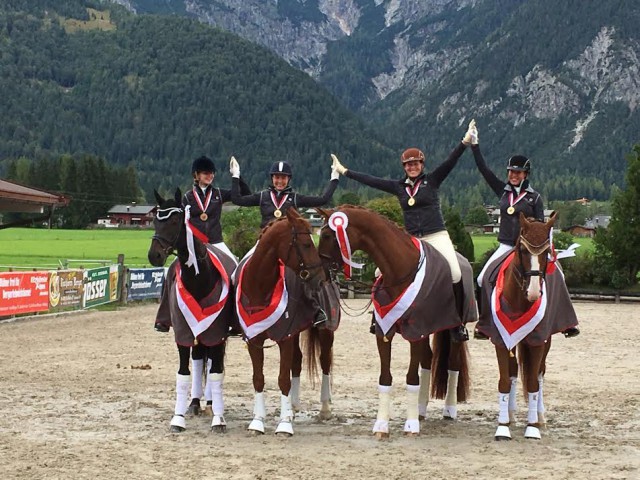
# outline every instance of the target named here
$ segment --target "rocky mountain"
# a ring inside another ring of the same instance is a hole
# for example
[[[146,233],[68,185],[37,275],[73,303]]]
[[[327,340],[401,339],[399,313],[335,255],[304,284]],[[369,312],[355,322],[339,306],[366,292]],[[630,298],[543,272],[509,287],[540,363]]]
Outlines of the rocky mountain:
[[[640,8],[625,0],[559,2],[552,0],[135,0],[115,0],[136,12],[185,14],[265,46],[321,83],[348,107],[379,128],[393,145],[415,144],[427,148],[437,159],[443,156],[471,118],[478,118],[485,152],[492,165],[502,169],[506,157],[517,151],[536,158],[536,177],[548,197],[557,198],[579,194],[608,199],[612,184],[621,185],[625,166],[624,155],[638,139],[640,86],[640,40],[637,27],[640,23]],[[463,186],[473,186],[478,179],[464,165],[456,180]]]

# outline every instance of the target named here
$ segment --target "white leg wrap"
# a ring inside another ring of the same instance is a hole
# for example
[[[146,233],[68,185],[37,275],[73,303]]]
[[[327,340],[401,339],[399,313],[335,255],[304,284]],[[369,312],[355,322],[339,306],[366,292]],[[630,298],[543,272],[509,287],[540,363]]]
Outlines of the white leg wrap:
[[[224,416],[224,410],[223,387],[224,373],[214,373],[210,375],[210,379],[212,398],[212,406],[213,414],[215,415]]]
[[[443,416],[446,418],[457,419],[457,391],[459,372],[457,371],[448,370],[448,374],[447,391],[445,399],[445,405],[443,411]]]
[[[375,421],[373,432],[375,433],[387,433],[388,435],[389,430],[390,406],[390,398],[392,386],[388,386],[378,385],[379,397],[379,404],[376,423]]]
[[[300,407],[300,377],[291,377],[291,384],[290,395],[292,407],[298,411]]]
[[[293,430],[292,426],[293,420],[293,411],[291,403],[291,399],[289,395],[286,396],[281,394],[281,409],[280,422],[277,427],[275,433],[284,433],[289,435],[293,435]]]
[[[265,400],[264,396],[264,392],[256,392],[254,399],[254,408],[253,413],[254,417],[251,422],[248,428],[249,430],[264,433],[264,420],[266,416]]]
[[[320,400],[324,405],[325,402],[330,403],[332,399],[331,392],[331,375],[327,375],[323,374],[322,377],[321,391]]]
[[[418,385],[412,385],[406,384],[407,396],[407,417],[404,428],[404,432],[407,433],[418,434],[420,427],[418,413],[418,402],[420,386]]]
[[[503,393],[498,393],[499,410],[498,423],[502,424],[506,424],[510,423],[509,412],[509,394]]]
[[[176,401],[174,413],[182,416],[186,414],[188,408],[189,398],[189,393],[191,386],[191,380],[190,375],[186,375],[176,374]]]
[[[426,418],[427,412],[427,407],[429,399],[429,395],[431,376],[431,369],[421,369],[420,374],[420,385],[418,397],[418,411],[419,415]]]
[[[511,383],[509,397],[509,409],[512,413],[513,412],[517,411],[517,377],[510,377]]]
[[[538,423],[538,404],[539,392],[528,392],[528,411],[527,420],[528,424],[534,424]]]
[[[204,391],[204,395],[205,399],[207,402],[212,400],[211,386],[210,383],[209,379],[212,362],[210,358],[207,362],[206,373],[205,377],[206,377],[205,387]]]
[[[192,372],[191,395],[191,399],[201,399],[203,396],[203,375],[204,359],[192,359]]]

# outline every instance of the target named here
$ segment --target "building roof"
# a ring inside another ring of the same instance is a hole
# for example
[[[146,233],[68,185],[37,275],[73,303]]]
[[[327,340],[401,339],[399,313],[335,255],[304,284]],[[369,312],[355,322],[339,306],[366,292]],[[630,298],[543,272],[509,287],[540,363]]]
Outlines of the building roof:
[[[53,193],[43,190],[25,186],[14,182],[0,179],[0,212],[44,213],[44,207],[60,207],[68,205],[70,198],[60,194]]]
[[[123,214],[142,215],[146,215],[152,212],[156,207],[156,205],[148,205],[126,204],[119,205],[115,205],[107,211],[110,214]]]

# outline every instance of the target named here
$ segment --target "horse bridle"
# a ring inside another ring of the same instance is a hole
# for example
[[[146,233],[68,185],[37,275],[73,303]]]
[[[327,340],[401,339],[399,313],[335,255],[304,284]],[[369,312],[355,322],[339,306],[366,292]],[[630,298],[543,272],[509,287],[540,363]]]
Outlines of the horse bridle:
[[[522,244],[531,256],[540,256],[550,249],[551,243],[548,237],[543,243],[536,245],[531,244],[522,234],[519,237],[517,245],[516,244],[519,262],[517,266],[516,270],[523,281],[519,283],[524,291],[526,288],[526,278],[530,281],[531,277],[540,277],[541,281],[545,281],[546,272],[546,268],[539,270],[531,270],[525,271],[523,267],[522,249],[518,247]]]
[[[168,256],[175,253],[176,244],[181,233],[182,227],[177,232],[175,237],[173,240],[169,240],[155,232],[151,240],[157,240],[163,252]],[[159,222],[163,222],[169,219],[173,214],[178,213],[184,220],[184,209],[179,207],[172,207],[164,209],[157,209],[156,218]],[[182,220],[181,225],[184,223]]]
[[[295,249],[298,260],[298,265],[300,268],[298,275],[302,281],[308,281],[312,271],[323,267],[322,262],[316,264],[306,265],[297,239],[298,235],[311,235],[311,231],[297,231],[293,225],[290,231],[292,235],[287,257],[285,263],[288,262],[292,247]]]

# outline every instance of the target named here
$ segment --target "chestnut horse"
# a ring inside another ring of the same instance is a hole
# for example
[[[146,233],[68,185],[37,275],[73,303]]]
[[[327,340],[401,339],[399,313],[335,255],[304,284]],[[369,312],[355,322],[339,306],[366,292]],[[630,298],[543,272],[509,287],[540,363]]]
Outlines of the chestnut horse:
[[[165,199],[154,191],[159,206],[154,221],[155,231],[148,254],[149,262],[155,266],[163,266],[170,254],[176,253],[178,261],[170,266],[165,285],[171,319],[179,355],[179,368],[176,378],[176,402],[174,414],[170,424],[171,432],[183,432],[186,427],[185,417],[188,407],[189,391],[192,387],[189,366],[189,355],[191,350],[204,350],[206,355],[202,364],[206,365],[209,358],[211,366],[207,376],[212,398],[213,419],[211,425],[212,431],[219,433],[226,431],[224,416],[223,387],[225,345],[233,315],[233,294],[229,278],[236,265],[236,261],[212,245],[205,245],[190,227],[188,209],[182,208],[181,193],[177,188],[173,199]],[[202,385],[202,367],[194,372],[194,381]],[[192,398],[192,407],[199,407],[199,398]]]
[[[382,273],[381,279],[374,285],[373,296],[376,309],[376,340],[380,360],[379,397],[380,403],[373,431],[378,438],[389,437],[388,421],[392,378],[390,367],[392,339],[396,331],[410,342],[410,361],[406,376],[407,400],[407,418],[404,429],[406,434],[415,435],[419,433],[419,419],[425,416],[433,365],[433,382],[431,390],[436,398],[445,398],[444,418],[455,418],[457,401],[465,401],[469,392],[468,353],[466,344],[454,342],[450,330],[461,323],[456,308],[449,267],[442,255],[425,242],[421,242],[387,219],[372,211],[359,207],[344,205],[331,211],[318,210],[329,223],[322,228],[318,250],[322,259],[336,266],[352,264],[350,257],[351,251],[360,250],[366,252]],[[435,332],[434,351],[430,348],[428,336]]]
[[[327,279],[311,235],[310,224],[293,209],[288,209],[284,217],[269,224],[263,229],[253,254],[242,261],[235,274],[237,281],[236,309],[240,323],[244,331],[253,368],[253,384],[255,392],[254,416],[248,428],[253,433],[264,433],[264,422],[266,415],[264,392],[265,380],[263,371],[264,361],[264,343],[268,338],[276,342],[280,351],[280,363],[278,383],[281,394],[280,422],[275,430],[276,434],[293,435],[293,409],[291,399],[291,372],[296,334],[311,327],[314,313],[302,292],[304,288],[319,289],[321,283]]]
[[[573,323],[576,315],[572,312],[560,313],[558,302],[552,304],[555,295],[552,286],[545,281],[552,249],[550,231],[556,219],[555,211],[545,223],[520,215],[520,235],[513,250],[501,265],[491,297],[491,307],[493,314],[493,322],[499,333],[493,336],[499,368],[499,408],[498,425],[495,435],[495,440],[511,440],[509,425],[514,420],[515,402],[515,383],[519,364],[523,387],[528,397],[528,411],[525,437],[531,439],[541,439],[540,428],[545,422],[542,389],[546,358],[551,346],[551,334],[564,329],[564,325],[552,325],[555,316],[562,315],[564,323]]]

